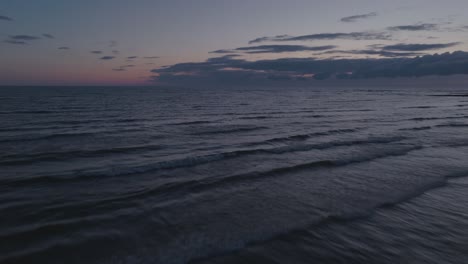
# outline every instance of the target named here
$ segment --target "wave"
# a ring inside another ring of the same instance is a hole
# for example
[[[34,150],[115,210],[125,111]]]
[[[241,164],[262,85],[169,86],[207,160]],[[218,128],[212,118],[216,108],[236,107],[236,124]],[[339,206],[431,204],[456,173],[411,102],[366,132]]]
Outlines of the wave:
[[[165,252],[170,255],[161,256],[152,254],[153,260],[165,257],[173,263],[203,263],[213,258],[219,257],[234,251],[243,249],[252,245],[262,245],[266,246],[271,242],[286,239],[291,236],[295,236],[299,235],[305,231],[325,225],[336,223],[344,223],[369,216],[379,209],[385,209],[412,199],[421,195],[427,191],[445,186],[449,177],[460,177],[467,176],[468,172],[449,175],[426,182],[420,186],[414,188],[408,193],[373,203],[353,211],[346,211],[321,214],[314,218],[312,217],[306,221],[300,221],[274,229],[270,232],[243,239],[234,243],[227,241],[219,241],[219,247],[211,247],[206,251],[197,246],[194,251],[186,253],[180,258],[171,255],[173,253]],[[84,230],[80,223],[82,219],[78,217],[65,220],[46,222],[4,234],[2,234],[2,238],[17,239],[27,236],[36,236],[44,232],[49,233],[51,229],[56,230],[64,229],[75,232],[78,228],[74,226],[79,224],[80,229]],[[50,240],[38,247],[34,247],[33,251],[27,250],[23,250],[3,256],[2,261],[8,261],[28,259],[39,253],[44,256],[51,252],[49,250],[58,243],[64,250],[73,250],[77,243],[85,243],[89,244],[91,239],[96,237],[86,237],[86,240],[77,239],[73,244],[63,243],[63,240]],[[118,198],[123,200],[144,198],[148,195],[155,195],[149,192],[143,193],[135,193],[131,196],[123,197]],[[87,218],[84,224],[88,226],[94,226],[93,222],[111,220],[106,218],[104,219],[93,217],[88,220]],[[323,165],[310,163],[312,167],[329,166],[328,161],[324,161]],[[205,244],[202,240],[194,240],[194,242]],[[197,190],[197,186],[193,189],[188,185],[189,190]],[[50,241],[54,241],[53,246],[50,246]],[[53,208],[58,211],[61,208]],[[112,235],[106,238],[111,239]],[[144,254],[140,257],[145,258]]]
[[[192,125],[205,124],[209,124],[213,122],[209,121],[200,120],[198,121],[191,121],[176,123],[168,124],[171,125],[175,126]]]
[[[8,138],[3,140],[0,140],[0,143],[13,142],[35,141],[38,140],[50,140],[60,138],[82,137],[86,136],[90,136],[98,134],[100,134],[96,132],[83,132],[79,133],[59,133],[46,135],[38,136],[25,136]]]
[[[419,117],[415,118],[407,119],[407,121],[418,121],[435,120],[442,120],[459,119],[467,119],[468,117],[468,116],[462,115],[464,116],[457,116],[439,117]]]
[[[416,127],[408,128],[404,128],[398,129],[401,131],[413,131],[428,130],[432,129],[432,127],[430,126],[424,126],[422,127]]]
[[[298,239],[305,239],[302,236],[305,232],[333,224],[344,224],[362,219],[365,219],[371,216],[378,210],[382,210],[389,209],[395,206],[412,200],[424,194],[429,191],[447,186],[447,179],[444,180],[429,182],[407,194],[387,201],[383,201],[367,208],[352,212],[325,214],[316,219],[312,219],[306,224],[294,226],[273,233],[267,236],[263,236],[239,242],[234,245],[227,245],[223,248],[219,248],[209,253],[201,254],[195,252],[189,257],[176,263],[204,264],[202,263],[237,263],[250,259],[237,255],[242,249],[248,251],[250,247],[262,247],[263,253],[269,250],[273,251],[274,247],[266,248],[272,243],[278,241],[298,241]],[[234,258],[229,258],[223,261],[223,257],[229,257],[234,255]]]
[[[322,215],[316,219],[311,219],[309,223],[290,227],[273,233],[266,237],[258,237],[238,243],[229,247],[222,248],[203,255],[195,253],[186,261],[194,264],[198,263],[223,263],[223,256],[235,254],[241,250],[248,250],[253,246],[257,247],[261,246],[263,251],[275,249],[269,246],[269,243],[277,241],[298,241],[298,239],[303,239],[302,234],[308,230],[312,230],[333,224],[344,224],[361,219],[365,219],[371,216],[378,210],[388,210],[398,205],[412,200],[432,190],[446,187],[450,179],[456,177],[468,177],[468,171],[452,174],[448,174],[442,177],[428,181],[416,187],[411,191],[402,195],[391,198],[387,200],[382,200],[368,206],[355,211],[336,212]],[[229,258],[227,262],[232,263],[238,263],[234,260],[246,260],[237,258]],[[214,262],[210,260],[215,260]]]
[[[311,138],[319,136],[335,135],[336,134],[351,133],[359,131],[363,129],[364,128],[353,128],[349,129],[337,129],[321,132],[308,133],[304,134],[299,134],[290,136],[274,138],[266,140],[261,142],[251,143],[252,145],[256,145],[280,142],[295,141],[305,140]]]
[[[241,150],[201,156],[189,157],[176,160],[165,161],[136,167],[122,168],[109,174],[105,174],[92,172],[76,174],[70,177],[56,176],[39,176],[31,178],[8,180],[0,180],[0,183],[6,186],[11,186],[46,183],[55,183],[87,180],[104,177],[117,177],[127,175],[154,172],[161,170],[177,169],[196,166],[217,161],[241,157],[246,155],[265,154],[281,154],[301,151],[320,150],[336,147],[370,144],[385,144],[400,141],[405,137],[390,137],[388,138],[377,138],[365,140],[341,141],[332,142],[317,144],[304,145],[280,147],[278,148]],[[332,165],[331,161],[314,161],[312,166]],[[349,163],[347,161],[341,161],[337,160],[332,163],[342,165]],[[419,146],[412,146],[408,148],[411,150],[419,149]],[[374,156],[379,158],[382,155],[392,155],[382,151],[381,155]],[[293,169],[301,168],[303,165],[299,165]],[[18,164],[11,160],[9,164]],[[311,166],[308,162],[305,166]],[[55,160],[53,155],[51,160]],[[286,170],[291,170],[291,168],[287,168]],[[403,151],[407,151],[406,147]]]
[[[79,158],[100,157],[107,154],[121,154],[133,152],[138,151],[142,151],[159,150],[165,148],[160,145],[140,145],[136,146],[118,147],[107,149],[84,150],[57,152],[49,152],[34,154],[11,155],[1,156],[2,160],[0,161],[0,165],[16,165],[29,164],[34,162],[45,161],[61,161],[75,158]]]
[[[239,117],[239,119],[249,120],[266,119],[274,119],[279,118],[281,117],[270,116],[264,115],[260,115],[262,116],[253,116]]]
[[[190,133],[193,135],[206,135],[223,134],[227,134],[243,132],[248,132],[268,129],[268,127],[238,127],[232,128],[228,127],[224,128],[220,127],[221,128],[209,128],[204,131],[202,130]]]
[[[127,133],[130,132],[138,132],[143,130],[136,128],[131,129],[126,129],[115,131],[105,131],[89,132],[67,133],[58,133],[46,135],[37,135],[39,136],[31,135],[24,135],[20,137],[18,136],[13,137],[0,140],[0,143],[18,142],[33,141],[44,140],[65,139],[77,137],[83,137],[96,136]]]
[[[468,97],[468,94],[438,94],[434,95],[429,95],[427,96],[438,97]]]
[[[244,113],[240,112],[229,112],[223,113],[220,115],[227,116],[238,116],[242,117],[251,116],[265,116],[278,115],[299,114],[308,113],[312,113],[319,112],[316,110],[299,110],[295,111],[273,111],[253,112],[248,112]],[[203,114],[200,114],[200,116],[218,116],[221,114],[215,113],[207,113]],[[324,111],[319,111],[322,112]]]
[[[62,113],[61,111],[57,111],[41,110],[32,110],[30,111],[0,111],[0,115],[4,115],[21,114],[47,114],[58,113]]]
[[[415,106],[411,107],[403,107],[403,109],[423,109],[438,108],[435,106]]]
[[[403,156],[413,151],[423,149],[419,146],[410,146],[401,149],[384,152],[371,156],[354,157],[346,160],[321,160],[298,164],[290,166],[274,168],[264,171],[251,172],[243,174],[235,174],[230,176],[205,178],[200,180],[194,180],[178,182],[173,182],[158,186],[158,187],[146,190],[123,197],[121,199],[136,199],[170,192],[174,192],[195,194],[209,189],[225,187],[233,188],[236,183],[244,183],[247,181],[256,181],[261,179],[284,175],[288,173],[319,168],[346,166],[346,165],[365,162],[392,156]]]
[[[436,125],[436,127],[468,127],[468,124],[458,123],[453,123],[451,124],[444,124]]]
[[[235,188],[237,184],[261,180],[265,178],[280,177],[288,174],[294,172],[324,168],[337,167],[345,166],[350,164],[366,162],[388,157],[397,156],[403,156],[413,151],[422,149],[422,147],[416,146],[408,146],[395,150],[388,150],[374,155],[354,157],[344,160],[320,160],[297,164],[289,166],[279,167],[266,170],[249,172],[242,174],[233,174],[221,177],[211,177],[200,179],[175,181],[152,187],[128,193],[112,198],[108,198],[104,200],[88,201],[56,206],[53,206],[48,209],[60,210],[64,209],[73,210],[88,206],[95,207],[101,204],[107,204],[116,203],[120,201],[131,201],[137,199],[142,199],[162,194],[167,195],[170,193],[194,194],[217,188],[225,189],[228,188]],[[28,180],[27,184],[38,183],[44,183],[49,184],[57,181],[51,177],[44,177],[40,179]]]
[[[82,125],[98,123],[108,124],[117,123],[130,123],[141,122],[150,121],[153,119],[139,118],[125,118],[121,119],[97,119],[75,120],[59,120],[47,121],[33,122],[29,122],[28,125],[33,125],[36,127],[47,125],[63,126],[64,125]]]
[[[320,112],[334,112],[339,113],[356,112],[373,112],[376,110],[370,109],[333,109],[329,110],[324,110]]]

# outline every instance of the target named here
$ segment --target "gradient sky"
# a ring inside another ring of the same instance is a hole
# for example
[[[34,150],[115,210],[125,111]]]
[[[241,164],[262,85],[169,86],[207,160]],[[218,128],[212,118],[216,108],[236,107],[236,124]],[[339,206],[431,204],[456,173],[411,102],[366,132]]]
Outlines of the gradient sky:
[[[187,62],[201,62],[221,55],[209,52],[259,45],[284,44],[312,46],[335,45],[337,50],[362,50],[371,45],[420,44],[454,44],[423,50],[428,54],[459,50],[468,51],[468,18],[465,14],[468,9],[468,0],[414,0],[410,1],[396,0],[391,1],[371,0],[330,0],[324,1],[302,0],[252,0],[246,1],[208,0],[191,1],[173,0],[162,1],[152,0],[0,0],[0,85],[121,85],[148,84],[148,79],[153,75],[150,71],[164,66]],[[312,41],[268,41],[249,45],[249,41],[262,37],[271,37],[280,35],[299,36],[323,33],[345,33],[364,32],[391,33],[391,38],[366,40],[344,39],[331,39]],[[239,56],[246,60],[284,58],[331,57],[337,54],[320,55],[315,51],[308,50],[289,52],[275,50],[271,52],[251,53],[240,52]],[[398,26],[421,26],[413,28],[409,27],[397,29]],[[370,57],[354,54],[347,57]],[[128,59],[134,55],[139,58]]]

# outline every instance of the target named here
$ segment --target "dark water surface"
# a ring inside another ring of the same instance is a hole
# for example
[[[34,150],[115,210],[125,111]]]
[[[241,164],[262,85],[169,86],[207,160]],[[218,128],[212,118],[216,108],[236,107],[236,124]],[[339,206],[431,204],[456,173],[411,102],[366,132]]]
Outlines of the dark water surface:
[[[468,90],[445,87],[432,88],[346,89],[342,88],[224,89],[114,88],[5,88],[0,88],[0,263],[300,263],[468,263],[468,176],[468,113]]]

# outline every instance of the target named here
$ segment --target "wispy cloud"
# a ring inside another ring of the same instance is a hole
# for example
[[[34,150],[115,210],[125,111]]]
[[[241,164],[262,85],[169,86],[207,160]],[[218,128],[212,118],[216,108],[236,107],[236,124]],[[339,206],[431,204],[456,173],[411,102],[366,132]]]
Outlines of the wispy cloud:
[[[209,53],[220,54],[229,54],[235,52],[232,50],[225,49],[222,49],[218,50],[212,51]]]
[[[102,54],[102,51],[94,50],[96,51],[91,51],[91,53],[96,54]]]
[[[127,59],[135,59],[139,57],[137,56],[131,56],[127,57]]]
[[[29,35],[12,35],[8,37],[11,38],[9,39],[16,40],[29,41],[41,39],[39,38],[41,37]]]
[[[147,59],[156,59],[161,57],[158,56],[148,56],[143,58]]]
[[[114,48],[112,47],[117,47],[118,46],[118,42],[114,40],[110,40],[112,41],[109,41],[109,47]]]
[[[111,60],[115,58],[114,56],[104,56],[99,59],[101,60]]]
[[[424,55],[424,53],[414,52],[397,52],[385,50],[371,49],[366,49],[362,50],[331,50],[316,54],[316,55],[337,54],[359,55],[374,55],[382,57],[392,58],[399,57],[413,57],[417,56]]]
[[[114,71],[126,71],[128,67],[129,68],[136,66],[134,65],[125,65],[121,66],[117,68],[111,69]]]
[[[343,22],[347,23],[352,22],[356,22],[358,20],[366,19],[377,16],[377,13],[375,12],[371,12],[371,13],[356,15],[345,17],[341,18],[340,21]]]
[[[60,50],[68,50],[71,48],[64,46],[62,47],[57,48]]]
[[[329,50],[337,47],[333,45],[317,46],[313,46],[293,45],[261,45],[259,46],[253,46],[243,47],[237,48],[231,52],[235,51],[244,52],[251,54],[264,53],[278,53],[293,52],[314,51],[318,51]],[[218,50],[211,53],[226,53],[225,50],[221,50],[221,52]]]
[[[381,49],[385,50],[392,51],[422,51],[440,49],[448,48],[456,46],[462,44],[459,42],[455,42],[451,43],[447,43],[429,44],[403,44],[403,43],[385,46]]]
[[[5,16],[0,15],[0,20],[7,21],[13,21],[13,19],[11,17]]]
[[[405,25],[388,27],[387,30],[398,31],[429,31],[438,30],[439,28],[438,24],[427,23],[423,24]]]
[[[4,41],[6,43],[20,45],[25,45],[28,43],[24,41],[16,40],[9,39]]]
[[[40,37],[29,35],[10,35],[4,42],[6,43],[19,45],[23,45],[30,44],[27,42],[36,40],[41,39]]]
[[[248,42],[250,44],[264,42],[294,41],[304,41],[327,40],[345,39],[352,40],[387,40],[391,38],[391,34],[384,32],[352,32],[350,33],[324,33],[307,35],[293,36],[283,35],[271,37],[261,37]]]
[[[54,39],[55,37],[54,36],[50,34],[45,33],[41,35],[44,37],[50,39]]]

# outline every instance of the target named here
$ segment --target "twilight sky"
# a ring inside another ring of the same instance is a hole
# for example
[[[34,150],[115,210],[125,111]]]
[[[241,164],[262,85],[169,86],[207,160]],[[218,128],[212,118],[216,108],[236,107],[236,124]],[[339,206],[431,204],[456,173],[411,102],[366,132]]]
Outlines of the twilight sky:
[[[355,59],[366,59],[365,63],[395,59],[402,63],[407,59],[422,55],[458,51],[468,51],[468,1],[464,0],[392,0],[329,0],[325,1],[305,0],[252,0],[246,1],[208,0],[191,1],[171,0],[0,0],[0,85],[106,85],[161,84],[181,81],[206,80],[229,81],[240,78],[306,78],[320,75],[317,69],[327,68],[327,74],[346,73],[362,69],[363,61]],[[459,63],[450,69],[460,69],[462,53],[457,56],[438,58],[438,66],[448,58]],[[434,69],[431,73],[442,72]]]

